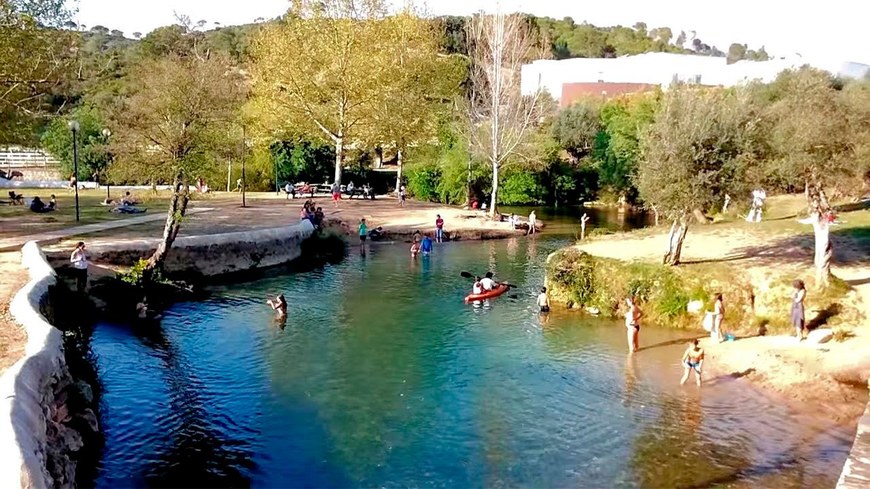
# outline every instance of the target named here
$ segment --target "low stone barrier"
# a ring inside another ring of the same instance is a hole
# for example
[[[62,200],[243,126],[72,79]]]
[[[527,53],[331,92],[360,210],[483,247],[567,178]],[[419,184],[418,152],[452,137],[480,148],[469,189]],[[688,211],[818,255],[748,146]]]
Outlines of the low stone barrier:
[[[289,262],[299,257],[302,251],[302,242],[314,233],[314,228],[308,220],[295,224],[277,228],[209,235],[182,237],[176,239],[164,265],[168,272],[191,272],[209,276],[224,274],[278,265]],[[89,246],[88,253],[91,261],[130,266],[134,265],[138,260],[153,253],[159,243],[157,239],[127,240]]]
[[[870,404],[869,402],[866,409],[858,424],[854,444],[846,461],[837,485],[837,489],[861,489],[870,487]],[[868,388],[870,388],[870,381],[868,381]]]
[[[29,270],[30,280],[14,297],[10,305],[10,312],[17,323],[23,327],[27,335],[27,341],[24,356],[0,377],[0,451],[0,488],[39,488],[72,485],[72,480],[57,481],[51,476],[47,467],[47,451],[48,429],[51,422],[51,407],[54,403],[54,387],[60,383],[63,377],[69,377],[65,361],[61,332],[50,324],[40,311],[40,306],[47,297],[50,287],[56,283],[56,276],[36,242],[28,242],[22,249],[22,265]]]

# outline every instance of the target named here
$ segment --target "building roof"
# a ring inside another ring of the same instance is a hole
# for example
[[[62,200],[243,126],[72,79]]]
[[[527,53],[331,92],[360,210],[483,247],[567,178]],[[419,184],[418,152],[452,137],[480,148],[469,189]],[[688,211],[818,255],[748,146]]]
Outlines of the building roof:
[[[592,83],[563,83],[560,106],[565,107],[580,99],[587,98],[608,98],[630,93],[634,93],[655,90],[659,86],[655,84],[639,83],[620,83],[596,82]]]
[[[728,65],[726,58],[672,53],[647,53],[638,55],[615,58],[577,58],[562,60],[538,60],[522,67],[522,92],[529,95],[541,88],[549,92],[553,98],[562,99],[562,86],[567,83],[617,83],[650,84],[666,87],[675,82],[684,82],[718,86],[732,86],[755,80],[766,82],[772,81],[782,71],[808,64],[840,76],[856,78],[870,72],[870,66],[856,63],[833,61],[811,62],[799,57],[788,59],[776,59],[762,62],[744,60]]]

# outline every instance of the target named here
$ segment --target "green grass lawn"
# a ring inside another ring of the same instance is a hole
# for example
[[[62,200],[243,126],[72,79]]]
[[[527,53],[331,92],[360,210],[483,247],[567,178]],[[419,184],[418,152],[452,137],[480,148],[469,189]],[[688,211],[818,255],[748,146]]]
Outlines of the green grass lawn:
[[[31,212],[26,205],[0,205],[0,225],[3,231],[2,236],[7,237],[32,234],[75,226],[122,219],[136,216],[136,214],[120,214],[109,212],[109,206],[100,205],[106,195],[105,190],[79,190],[80,221],[76,222],[75,215],[75,194],[71,191],[63,189],[35,189],[25,188],[14,190],[18,193],[24,195],[25,199],[38,196],[48,204],[51,194],[55,194],[58,207],[57,211],[41,214]],[[164,212],[169,198],[169,191],[155,194],[149,191],[134,192],[134,197],[149,211]],[[118,198],[123,194],[119,191],[112,191],[112,198]]]

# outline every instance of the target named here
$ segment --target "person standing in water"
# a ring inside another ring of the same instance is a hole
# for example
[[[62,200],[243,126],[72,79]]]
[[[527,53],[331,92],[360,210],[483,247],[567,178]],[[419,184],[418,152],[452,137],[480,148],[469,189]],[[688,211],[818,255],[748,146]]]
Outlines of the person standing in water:
[[[531,211],[531,212],[528,219],[528,223],[529,227],[527,235],[536,233],[536,216],[535,211]]]
[[[279,294],[274,301],[270,299],[267,300],[267,304],[276,312],[278,318],[282,318],[286,317],[287,313],[287,303],[285,298],[283,294]]]
[[[701,386],[702,366],[704,359],[704,350],[700,348],[698,339],[694,339],[684,353],[681,362],[685,371],[679,384],[683,385],[687,381],[691,371],[694,370],[696,379],[696,385]]]
[[[537,304],[540,308],[540,312],[545,313],[550,312],[550,303],[546,287],[542,287],[539,295],[537,299]]]
[[[805,329],[805,312],[804,303],[806,294],[806,290],[804,282],[798,279],[793,282],[793,287],[795,290],[793,294],[791,309],[791,321],[794,327],[796,335],[799,341],[804,339],[803,333]]]
[[[359,225],[358,232],[360,243],[360,248],[364,247],[367,237],[368,233],[367,228],[367,224],[365,218],[361,218]]]
[[[420,250],[424,255],[428,255],[432,252],[433,246],[432,244],[433,242],[428,233],[424,235],[420,245]]]
[[[628,309],[625,315],[625,324],[627,331],[627,338],[629,350],[629,353],[635,353],[639,348],[639,342],[640,320],[643,315],[643,313],[640,308],[636,305],[636,301],[634,297],[631,296],[625,299]]]
[[[70,261],[74,270],[77,286],[77,290],[79,293],[84,292],[87,286],[88,278],[88,260],[85,251],[85,242],[78,242],[70,257]]]

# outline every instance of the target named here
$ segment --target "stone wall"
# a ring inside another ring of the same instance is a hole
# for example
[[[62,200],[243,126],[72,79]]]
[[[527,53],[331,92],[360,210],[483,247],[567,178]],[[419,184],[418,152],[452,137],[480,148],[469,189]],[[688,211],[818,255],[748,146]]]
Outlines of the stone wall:
[[[75,464],[69,455],[82,447],[82,435],[70,426],[83,423],[95,431],[97,421],[93,411],[75,412],[68,406],[67,400],[77,395],[71,392],[78,387],[70,376],[65,360],[62,333],[51,325],[43,313],[47,305],[50,288],[56,284],[56,276],[36,242],[28,242],[22,249],[22,263],[29,273],[30,280],[15,296],[10,305],[10,314],[26,331],[27,341],[24,357],[7,370],[0,379],[0,454],[0,488],[23,488],[73,487],[74,483]]]
[[[292,261],[301,255],[303,241],[313,235],[314,229],[310,222],[306,220],[300,223],[283,227],[222,234],[185,237],[176,239],[165,263],[166,270],[170,272],[194,273],[210,276],[237,272],[278,265]],[[141,258],[149,256],[157,247],[159,239],[126,240],[92,246],[88,246],[88,254],[92,262],[131,266]]]
[[[857,489],[870,487],[870,403],[868,403],[864,415],[860,418],[857,429],[855,440],[838,482],[837,489]],[[870,381],[868,381],[868,388],[870,388]]]

